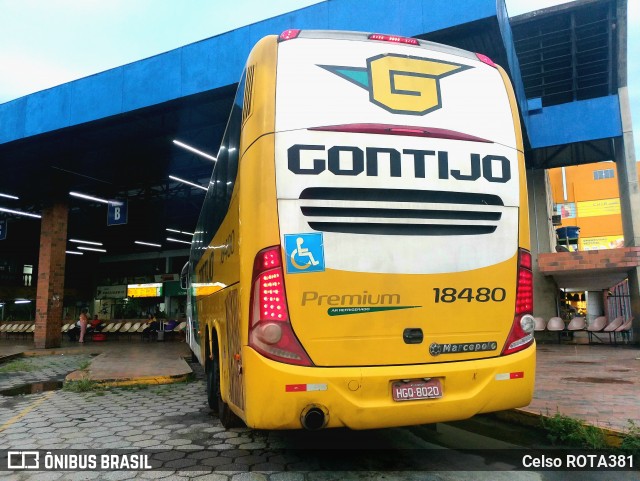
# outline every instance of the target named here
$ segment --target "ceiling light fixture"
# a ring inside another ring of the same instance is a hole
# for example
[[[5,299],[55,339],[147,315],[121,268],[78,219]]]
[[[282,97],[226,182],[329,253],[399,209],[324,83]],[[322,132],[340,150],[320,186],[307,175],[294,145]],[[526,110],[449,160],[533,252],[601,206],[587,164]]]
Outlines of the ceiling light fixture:
[[[16,210],[0,207],[0,212],[4,212],[13,214],[26,216],[36,218],[41,218],[41,215],[34,214]]]
[[[145,245],[147,246],[158,247],[158,248],[163,247],[159,244],[153,243],[141,241],[136,240],[134,243],[140,245]]]
[[[85,255],[81,252],[75,251],[64,251],[68,254],[79,255]]]
[[[26,299],[16,299],[14,302],[14,304],[24,304],[31,303],[31,301]]]
[[[177,140],[173,140],[173,143],[178,146],[190,151],[199,155],[215,162],[217,158],[197,149],[189,145],[184,143]]]
[[[174,242],[182,243],[191,245],[191,242],[167,237],[166,240]]]
[[[91,241],[76,239],[69,239],[69,242],[80,243],[92,245],[102,246],[104,244],[100,242]]]
[[[19,197],[7,194],[0,193],[0,197],[4,197],[5,198],[17,200],[19,199]]]
[[[94,201],[109,204],[110,202],[111,201],[104,199],[84,194],[76,192],[70,192],[68,193],[72,196]]]
[[[166,231],[183,234],[193,236],[194,234],[194,233],[183,231],[178,230],[176,229],[166,228]]]
[[[94,251],[98,252],[102,252],[106,253],[107,251],[104,249],[92,248],[90,247],[78,246],[78,249],[83,250]]]
[[[188,181],[172,175],[169,175],[169,178],[176,181],[181,182],[206,191],[208,190],[207,188],[201,185]]]

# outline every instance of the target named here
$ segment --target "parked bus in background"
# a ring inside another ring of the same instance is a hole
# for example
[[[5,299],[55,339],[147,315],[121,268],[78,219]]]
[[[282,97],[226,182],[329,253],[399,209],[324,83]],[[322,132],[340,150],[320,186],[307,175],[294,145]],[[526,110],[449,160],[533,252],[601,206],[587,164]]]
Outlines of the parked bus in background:
[[[354,429],[423,424],[467,418],[476,414],[524,406],[530,402],[534,386],[535,348],[533,335],[531,262],[523,146],[515,96],[505,71],[485,56],[413,38],[352,32],[292,30],[260,40],[251,52],[239,85],[192,243],[190,259],[183,275],[189,286],[189,345],[206,370],[208,403],[226,428],[241,423],[259,429],[315,429],[344,426]]]

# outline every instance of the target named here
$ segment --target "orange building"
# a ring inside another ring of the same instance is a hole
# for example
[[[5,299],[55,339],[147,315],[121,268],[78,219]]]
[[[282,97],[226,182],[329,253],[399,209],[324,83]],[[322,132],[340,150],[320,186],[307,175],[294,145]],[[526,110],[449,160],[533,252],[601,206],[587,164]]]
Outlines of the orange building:
[[[568,243],[571,250],[588,250],[609,249],[624,246],[624,242],[616,166],[615,162],[602,162],[552,169],[548,171],[554,206],[554,214],[560,216],[561,224],[555,227],[569,227],[576,226],[580,228],[577,241],[570,239]],[[561,238],[560,243],[565,243]]]

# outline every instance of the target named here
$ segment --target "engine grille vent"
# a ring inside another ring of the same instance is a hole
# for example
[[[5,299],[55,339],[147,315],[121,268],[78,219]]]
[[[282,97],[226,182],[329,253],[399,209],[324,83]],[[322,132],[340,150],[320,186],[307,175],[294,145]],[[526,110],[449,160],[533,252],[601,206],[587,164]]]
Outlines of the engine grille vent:
[[[306,189],[300,194],[301,211],[310,227],[317,231],[359,234],[394,235],[439,236],[479,235],[494,233],[501,218],[504,205],[500,197],[490,194],[480,194],[465,192],[457,192],[387,189],[340,188],[319,187]]]

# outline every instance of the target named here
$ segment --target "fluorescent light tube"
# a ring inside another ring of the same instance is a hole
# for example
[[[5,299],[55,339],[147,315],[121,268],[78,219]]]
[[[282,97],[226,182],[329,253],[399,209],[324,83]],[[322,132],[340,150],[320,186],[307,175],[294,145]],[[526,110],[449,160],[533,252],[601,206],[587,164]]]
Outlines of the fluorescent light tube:
[[[78,246],[78,249],[83,250],[94,251],[98,252],[102,252],[106,253],[107,251],[104,249],[91,248],[91,247]]]
[[[133,242],[136,244],[150,246],[155,247],[159,247],[157,248],[163,247],[159,244],[140,241],[137,240]]]
[[[183,231],[182,231],[175,229],[167,228],[164,230],[171,232],[183,234],[191,236],[195,235],[194,234],[194,233]]]
[[[70,192],[68,193],[72,196],[95,201],[108,204],[111,202],[108,200],[104,199],[84,194],[75,192]]]
[[[36,218],[41,218],[41,215],[34,214],[15,210],[6,208],[0,207],[0,211],[18,215],[21,215]]]
[[[174,144],[192,152],[197,154],[210,160],[215,161],[217,160],[217,158],[197,149],[189,145],[184,143],[177,140],[173,140]]]
[[[169,174],[169,178],[176,181],[181,182],[206,191],[208,190],[207,188],[201,185],[180,178]]]
[[[181,243],[187,244],[191,245],[191,242],[167,237],[166,239],[169,241]]]
[[[102,246],[104,244],[100,242],[91,241],[76,239],[69,239],[69,242],[80,243],[92,245]]]

